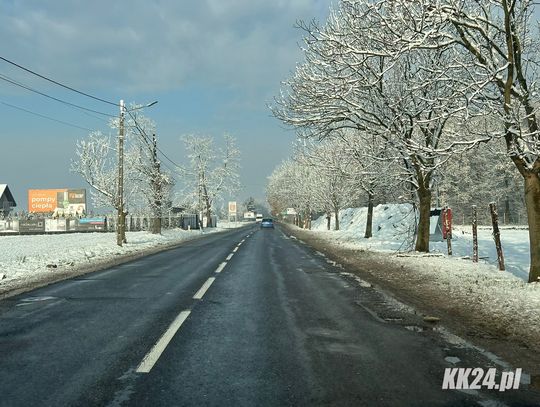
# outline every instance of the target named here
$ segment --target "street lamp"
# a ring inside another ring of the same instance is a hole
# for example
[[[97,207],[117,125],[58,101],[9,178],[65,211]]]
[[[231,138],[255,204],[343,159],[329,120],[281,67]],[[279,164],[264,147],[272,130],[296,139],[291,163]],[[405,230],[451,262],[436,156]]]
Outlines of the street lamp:
[[[154,101],[145,105],[126,110],[125,105],[123,100],[120,100],[119,106],[120,108],[119,127],[118,150],[118,192],[117,190],[118,200],[117,227],[117,245],[122,246],[123,243],[127,243],[125,235],[125,222],[126,218],[124,208],[124,188],[123,184],[124,178],[124,147],[125,131],[124,127],[125,113],[152,106],[159,102]]]

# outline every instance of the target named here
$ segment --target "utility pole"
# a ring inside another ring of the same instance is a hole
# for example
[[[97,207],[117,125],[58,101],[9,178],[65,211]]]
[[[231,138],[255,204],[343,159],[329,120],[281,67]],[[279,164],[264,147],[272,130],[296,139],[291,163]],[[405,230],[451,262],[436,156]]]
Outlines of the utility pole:
[[[155,101],[148,104],[126,110],[125,105],[123,100],[120,100],[119,106],[120,108],[119,127],[118,150],[118,189],[117,193],[118,197],[117,233],[117,245],[122,246],[123,243],[127,243],[126,234],[126,227],[125,223],[126,219],[124,192],[124,152],[125,130],[125,113],[127,112],[131,114],[132,111],[153,106],[159,102]]]
[[[124,101],[120,100],[119,134],[118,143],[118,194],[117,192],[118,200],[117,229],[117,245],[122,246],[122,244],[126,242],[125,235],[124,197],[124,185],[123,187],[124,176],[123,172],[124,168],[124,130],[125,110]]]
[[[163,191],[163,186],[162,184],[163,180],[161,176],[160,164],[157,157],[157,139],[155,134],[153,134],[152,145],[152,153],[153,171],[152,169],[153,176],[152,183],[153,181],[154,203],[155,208],[154,215],[154,221],[152,233],[157,234],[161,234],[161,224]]]
[[[199,227],[202,231],[203,227],[203,217],[202,219],[203,214],[202,195],[202,181],[201,170],[202,169],[198,168],[198,202],[199,222]],[[199,156],[199,166],[200,164],[200,154]]]

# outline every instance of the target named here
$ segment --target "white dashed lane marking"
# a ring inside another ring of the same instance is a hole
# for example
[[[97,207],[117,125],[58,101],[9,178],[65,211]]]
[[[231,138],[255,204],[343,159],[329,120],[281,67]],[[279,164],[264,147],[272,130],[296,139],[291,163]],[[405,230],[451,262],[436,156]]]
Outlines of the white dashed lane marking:
[[[223,269],[226,266],[227,262],[222,262],[215,271],[215,273],[220,273]]]
[[[135,371],[138,373],[149,373],[174,336],[191,313],[191,310],[181,311],[180,313],[171,324],[166,331],[147,354],[145,356]],[[193,297],[193,299],[198,300],[202,299],[205,294],[215,280],[215,277],[209,277]],[[245,239],[241,240],[231,253],[227,256],[226,260],[219,265],[215,271],[218,274],[222,272],[228,261],[232,258],[234,254],[251,234],[248,234]]]
[[[206,292],[210,287],[215,280],[215,277],[209,277],[203,285],[197,292],[193,297],[193,299],[202,299],[202,298]]]
[[[161,355],[180,327],[185,321],[190,314],[192,312],[188,310],[186,311],[182,311],[171,324],[167,330],[163,335],[143,359],[142,361],[136,370],[137,373],[149,373],[152,368],[155,364]]]

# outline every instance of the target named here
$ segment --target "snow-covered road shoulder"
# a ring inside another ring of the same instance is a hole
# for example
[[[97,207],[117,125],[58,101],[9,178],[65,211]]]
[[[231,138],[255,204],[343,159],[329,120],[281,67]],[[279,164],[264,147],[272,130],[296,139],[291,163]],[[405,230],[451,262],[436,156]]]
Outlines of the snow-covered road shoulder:
[[[195,239],[210,233],[221,232],[223,228],[211,228],[204,231],[166,230],[160,235],[153,235],[147,232],[127,232],[128,243],[120,247],[116,245],[116,236],[112,233],[82,233],[70,234],[17,236],[0,236],[0,299],[23,291],[74,276],[98,270],[143,256],[173,247],[185,241]]]
[[[488,324],[496,324],[500,334],[507,337],[518,337],[528,342],[527,338],[537,340],[540,336],[540,283],[529,283],[509,273],[499,271],[495,266],[487,264],[475,264],[470,261],[452,258],[446,256],[436,257],[423,257],[419,256],[403,257],[392,255],[386,259],[398,266],[393,268],[394,274],[387,274],[385,278],[394,279],[397,286],[401,282],[403,286],[416,287],[416,291],[430,292],[444,299],[444,308],[460,309],[463,314],[470,313],[469,317],[484,321]]]
[[[454,228],[453,250],[454,256],[446,256],[446,242],[431,242],[430,247],[432,252],[428,254],[407,251],[408,243],[413,242],[409,231],[414,230],[414,219],[409,205],[378,205],[374,210],[373,227],[373,238],[367,239],[363,237],[367,212],[366,208],[351,208],[340,211],[341,231],[326,231],[326,219],[322,217],[314,221],[312,231],[302,231],[307,236],[311,236],[327,246],[354,265],[361,265],[367,281],[371,275],[374,280],[396,292],[404,294],[429,309],[438,310],[463,320],[472,326],[486,327],[499,337],[517,339],[526,344],[537,343],[540,337],[540,282],[527,283],[529,260],[528,231],[523,229],[502,230],[501,235],[507,271],[498,271],[496,253],[490,228],[479,229],[479,252],[482,260],[478,263],[471,262],[472,239],[469,227],[458,226]]]
[[[527,369],[536,375],[540,375],[540,360],[534,350],[535,344],[540,342],[540,283],[529,283],[507,272],[500,271],[494,265],[483,263],[473,263],[470,259],[452,258],[441,253],[432,254],[391,252],[387,250],[380,251],[343,243],[334,233],[304,230],[289,224],[289,231],[314,249],[325,253],[331,261],[339,264],[347,275],[358,277],[361,287],[370,287],[394,298],[420,315],[437,317],[439,326],[475,345],[488,350]]]

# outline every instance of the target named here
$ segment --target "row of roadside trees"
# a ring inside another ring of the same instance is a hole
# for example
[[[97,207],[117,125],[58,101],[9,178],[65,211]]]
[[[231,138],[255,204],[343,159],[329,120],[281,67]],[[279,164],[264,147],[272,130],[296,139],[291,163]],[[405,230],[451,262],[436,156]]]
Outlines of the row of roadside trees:
[[[212,214],[216,213],[216,207],[226,194],[234,194],[240,188],[239,177],[240,152],[236,145],[236,140],[231,136],[225,136],[223,148],[216,148],[213,137],[189,135],[181,137],[185,153],[185,163],[181,165],[174,162],[158,148],[155,123],[143,115],[138,105],[126,110],[129,114],[124,123],[120,124],[120,119],[112,119],[109,124],[115,135],[106,135],[99,131],[91,132],[86,139],[78,140],[71,170],[81,176],[91,188],[91,195],[94,206],[101,208],[112,208],[121,212],[124,219],[131,212],[150,214],[152,221],[150,227],[151,232],[155,234],[161,233],[161,220],[173,206],[189,213],[197,213],[207,218],[207,226],[212,226]],[[120,194],[119,183],[119,153],[116,133],[120,130],[121,125],[125,142],[122,189]],[[119,241],[126,243],[125,229],[121,229]],[[162,156],[168,162],[162,163]],[[180,185],[174,180],[181,179]]]
[[[304,61],[284,84],[280,95],[271,107],[275,116],[297,130],[302,150],[295,159],[310,160],[310,141],[340,141],[338,164],[330,156],[336,153],[332,143],[324,143],[316,149],[328,148],[314,164],[327,168],[337,177],[352,173],[358,185],[376,192],[378,188],[393,190],[395,185],[415,196],[419,217],[415,250],[429,252],[429,215],[438,183],[451,163],[464,156],[479,160],[484,156],[494,157],[494,166],[502,160],[512,163],[521,180],[530,238],[531,262],[529,281],[538,281],[540,274],[540,140],[537,112],[539,98],[537,86],[540,38],[533,20],[534,3],[529,1],[459,0],[412,1],[404,0],[340,0],[324,25],[299,23],[305,32]],[[308,183],[317,182],[298,174],[294,174]],[[480,179],[484,174],[472,174]],[[352,195],[338,188],[346,196]]]

